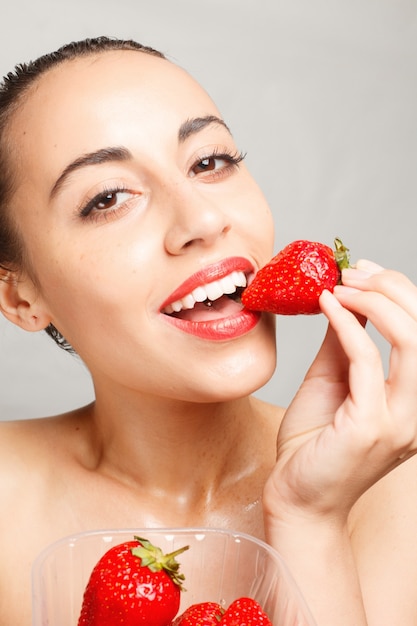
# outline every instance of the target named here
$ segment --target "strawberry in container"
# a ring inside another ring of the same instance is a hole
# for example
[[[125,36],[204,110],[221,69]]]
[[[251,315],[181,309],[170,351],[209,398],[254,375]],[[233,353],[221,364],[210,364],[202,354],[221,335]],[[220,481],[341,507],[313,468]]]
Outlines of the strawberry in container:
[[[168,626],[177,613],[180,605],[180,596],[184,577],[180,572],[180,564],[175,558],[189,547],[187,546],[165,555],[160,548],[153,545],[146,539],[134,536],[134,539],[114,546],[103,555],[94,567],[85,590],[81,612],[77,626]]]

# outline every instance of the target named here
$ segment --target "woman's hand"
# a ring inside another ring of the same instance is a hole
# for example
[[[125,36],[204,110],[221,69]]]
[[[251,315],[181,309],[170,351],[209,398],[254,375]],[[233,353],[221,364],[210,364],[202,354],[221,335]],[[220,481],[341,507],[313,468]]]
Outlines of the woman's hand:
[[[401,274],[387,270],[367,261],[360,261],[355,268],[343,271],[343,284],[335,289],[334,294],[323,292],[320,305],[329,322],[329,328],[322,346],[301,387],[286,413],[278,436],[277,463],[265,487],[264,504],[267,539],[284,556],[319,626],[391,626],[392,611],[388,611],[386,620],[379,609],[380,593],[377,584],[365,585],[368,595],[364,598],[348,529],[348,515],[357,499],[383,476],[417,451],[417,288]],[[385,373],[380,353],[365,328],[367,318],[391,346],[388,373]]]
[[[402,274],[384,269],[368,261],[359,261],[356,268],[343,271],[343,285],[336,287],[334,293],[324,292],[320,301],[323,312],[329,320],[329,329],[322,346],[301,387],[287,411],[279,433],[277,465],[267,486],[267,506],[272,516],[299,513],[303,515],[341,517],[346,519],[350,509],[359,496],[381,477],[417,451],[417,288]],[[379,351],[364,327],[367,318],[391,346],[389,370],[386,377]]]

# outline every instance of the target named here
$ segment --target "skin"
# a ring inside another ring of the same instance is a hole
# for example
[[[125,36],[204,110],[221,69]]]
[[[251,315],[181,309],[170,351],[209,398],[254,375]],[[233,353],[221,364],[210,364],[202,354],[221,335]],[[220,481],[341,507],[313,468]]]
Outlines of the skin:
[[[9,132],[16,152],[11,155],[19,182],[12,204],[29,263],[18,276],[0,282],[0,305],[4,316],[28,331],[38,331],[52,321],[82,357],[93,375],[96,397],[94,404],[55,418],[1,424],[0,448],[2,564],[0,568],[0,622],[26,626],[30,623],[30,570],[33,559],[49,543],[72,532],[107,527],[186,526],[225,526],[267,539],[284,555],[320,626],[392,626],[393,622],[412,625],[417,621],[414,584],[417,573],[417,548],[413,533],[417,518],[415,465],[417,396],[412,381],[417,359],[417,290],[405,277],[365,261],[344,272],[343,285],[321,297],[321,306],[331,325],[321,350],[288,411],[265,404],[250,395],[271,377],[275,364],[274,319],[264,314],[251,330],[220,341],[201,338],[172,325],[160,311],[165,301],[194,273],[231,257],[244,257],[254,272],[272,256],[272,219],[263,195],[242,163],[233,166],[220,157],[203,160],[214,153],[237,153],[233,138],[222,122],[211,122],[179,139],[178,131],[189,118],[222,117],[208,96],[184,71],[166,61],[135,52],[111,52],[61,65],[43,76],[15,116]],[[69,165],[85,154],[105,148],[122,146],[130,152],[130,158],[77,167],[63,179]],[[386,382],[378,353],[360,321],[367,317],[393,346],[390,371]],[[79,213],[92,197],[115,186],[127,189],[87,216]]]
[[[207,95],[185,72],[170,63],[143,54],[125,52],[122,64],[118,52],[71,63],[46,75],[15,118],[10,133],[19,148],[19,162],[25,173],[13,201],[30,266],[16,284],[2,282],[2,310],[15,322],[29,330],[39,330],[52,321],[82,356],[94,379],[96,402],[83,409],[52,420],[2,424],[5,449],[1,462],[7,479],[2,501],[7,510],[14,510],[17,547],[8,540],[6,563],[14,563],[15,573],[25,571],[25,606],[19,581],[5,568],[0,574],[2,592],[0,622],[29,624],[29,564],[41,548],[57,538],[79,530],[104,527],[189,526],[227,526],[264,537],[261,501],[263,485],[274,461],[276,435],[282,411],[256,401],[247,395],[270,377],[275,365],[274,322],[266,316],[249,332],[227,341],[209,341],[178,330],[160,312],[160,307],[183,282],[198,271],[229,257],[244,257],[254,272],[272,253],[272,218],[264,197],[243,164],[232,166],[222,159],[211,159],[207,172],[196,166],[214,152],[235,154],[238,150],[230,133],[221,123],[210,123],[179,142],[178,131],[187,119],[221,115]],[[128,160],[89,165],[73,171],[57,189],[56,184],[70,163],[86,153],[121,145],[133,155]],[[104,212],[95,211],[88,220],[79,216],[79,208],[95,195],[116,185],[128,188]],[[77,88],[68,90],[68,82],[76,80]],[[108,90],[109,80],[117,84],[117,90]]]

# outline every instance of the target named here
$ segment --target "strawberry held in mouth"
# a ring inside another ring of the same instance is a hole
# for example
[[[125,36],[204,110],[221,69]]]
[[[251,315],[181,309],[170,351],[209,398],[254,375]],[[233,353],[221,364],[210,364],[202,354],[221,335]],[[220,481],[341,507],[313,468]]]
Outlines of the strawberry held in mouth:
[[[189,311],[193,311],[198,303],[202,303],[208,306],[212,306],[214,302],[226,295],[234,299],[239,297],[240,293],[240,288],[246,287],[247,281],[245,274],[241,271],[233,271],[232,273],[218,280],[197,286],[192,292],[187,294],[182,298],[171,303],[164,307],[163,312],[167,314],[178,313]]]
[[[250,286],[242,292],[242,302],[249,310],[262,311],[283,315],[314,314],[320,313],[319,297],[325,289],[332,291],[341,278],[341,270],[349,266],[349,250],[345,247],[340,239],[336,237],[334,241],[335,250],[320,242],[315,242],[304,240],[293,241],[282,249],[272,260],[259,270]]]
[[[246,259],[239,257],[230,257],[207,267],[197,272],[180,285],[162,305],[161,310],[169,322],[185,332],[207,339],[228,339],[240,336],[253,328],[259,320],[260,315],[244,308],[239,297],[247,284],[247,276],[253,272],[253,267]]]

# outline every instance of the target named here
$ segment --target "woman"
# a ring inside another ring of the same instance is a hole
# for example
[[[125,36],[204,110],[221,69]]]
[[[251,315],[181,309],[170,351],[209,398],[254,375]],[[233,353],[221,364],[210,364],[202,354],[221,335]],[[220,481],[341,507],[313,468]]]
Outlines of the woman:
[[[156,52],[133,43],[100,38],[71,45],[9,75],[1,94],[1,255],[0,308],[6,317],[28,331],[48,330],[61,344],[68,342],[88,366],[95,385],[95,401],[89,406],[52,418],[1,424],[2,564],[0,571],[0,622],[24,626],[30,623],[30,566],[44,545],[73,532],[102,527],[203,526],[228,527],[268,539],[285,557],[320,626],[414,624],[417,618],[414,585],[417,568],[413,523],[417,520],[415,475],[417,398],[412,382],[417,356],[417,290],[406,278],[364,261],[344,273],[343,286],[322,295],[321,306],[331,325],[321,350],[287,413],[250,396],[270,378],[275,366],[274,318],[247,312],[239,302],[239,291],[272,254],[272,219],[264,197],[246,169],[231,132],[210,98],[189,75]],[[386,383],[379,355],[360,322],[367,316],[392,345],[391,367]]]

